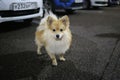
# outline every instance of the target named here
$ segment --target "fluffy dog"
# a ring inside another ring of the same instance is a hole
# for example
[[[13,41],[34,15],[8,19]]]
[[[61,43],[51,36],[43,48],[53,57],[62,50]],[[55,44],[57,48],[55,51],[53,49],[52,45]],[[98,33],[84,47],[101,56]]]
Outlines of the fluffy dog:
[[[64,55],[65,53],[70,47],[72,40],[72,35],[69,27],[70,23],[69,21],[69,17],[66,15],[60,18],[56,18],[58,17],[52,13],[50,13],[50,14],[44,17],[41,21],[36,31],[35,36],[35,40],[37,47],[37,54],[41,54],[41,50],[40,52],[41,47],[43,47],[44,46],[46,50],[52,61],[52,65],[57,66],[57,61],[55,56],[58,55],[59,55],[59,59],[62,61],[65,61]]]

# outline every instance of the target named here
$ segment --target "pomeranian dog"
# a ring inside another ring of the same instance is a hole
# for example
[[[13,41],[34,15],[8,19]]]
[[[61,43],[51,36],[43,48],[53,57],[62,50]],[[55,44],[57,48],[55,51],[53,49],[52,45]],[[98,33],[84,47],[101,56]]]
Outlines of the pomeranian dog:
[[[49,14],[42,19],[41,20],[41,21],[38,27],[37,28],[35,35],[35,40],[37,47],[37,54],[41,54],[41,50],[40,52],[41,47],[45,47],[46,50],[52,61],[52,65],[57,66],[56,54],[57,55],[58,55],[60,60],[63,61],[65,61],[66,60],[64,56],[65,52],[69,49],[72,41],[72,35],[69,27],[70,23],[69,21],[69,17],[66,15],[60,18],[57,18],[57,16],[51,12]]]

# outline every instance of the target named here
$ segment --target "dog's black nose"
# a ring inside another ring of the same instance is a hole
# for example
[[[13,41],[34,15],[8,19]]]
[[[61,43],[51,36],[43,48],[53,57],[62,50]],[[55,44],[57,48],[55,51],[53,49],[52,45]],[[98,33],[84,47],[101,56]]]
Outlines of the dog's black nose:
[[[59,38],[59,35],[57,33],[56,38]]]

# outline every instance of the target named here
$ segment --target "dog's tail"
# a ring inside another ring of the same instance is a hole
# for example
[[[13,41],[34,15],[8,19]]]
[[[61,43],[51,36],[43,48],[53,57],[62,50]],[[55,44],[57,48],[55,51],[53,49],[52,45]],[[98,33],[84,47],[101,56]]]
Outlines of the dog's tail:
[[[54,16],[52,17],[56,16],[52,11],[51,9],[45,9],[44,12],[44,17],[43,18],[47,16]]]
[[[58,19],[56,15],[50,10],[47,12],[49,12],[49,16],[50,16],[56,20]]]
[[[44,11],[44,17],[43,18],[49,15],[49,12],[46,8]]]
[[[41,18],[40,25],[45,23],[46,20],[49,15],[49,11],[46,9],[44,9],[44,16]]]
[[[44,30],[46,28],[45,25],[46,21],[48,17],[48,16],[53,15],[52,11],[48,10],[49,9],[44,9],[44,16],[42,17],[38,27],[37,26],[37,31],[42,30]]]

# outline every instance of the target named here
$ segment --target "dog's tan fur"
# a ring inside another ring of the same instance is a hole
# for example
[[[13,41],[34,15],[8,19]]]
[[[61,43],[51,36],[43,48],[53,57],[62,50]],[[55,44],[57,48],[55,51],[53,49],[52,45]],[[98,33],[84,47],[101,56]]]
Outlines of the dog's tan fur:
[[[63,16],[63,17],[58,19],[55,15],[51,16],[52,15],[47,15],[49,16],[45,17],[43,21],[42,21],[37,29],[36,33],[35,34],[35,39],[37,46],[37,53],[40,54],[41,54],[41,51],[40,50],[42,46],[44,46],[48,54],[52,60],[52,64],[56,66],[57,66],[57,61],[55,55],[55,54],[59,55],[61,61],[65,61],[64,55],[65,53],[69,48],[71,44],[72,40],[72,36],[71,32],[69,28],[69,20],[68,16]],[[56,35],[60,36],[58,37],[60,38],[56,38]]]

